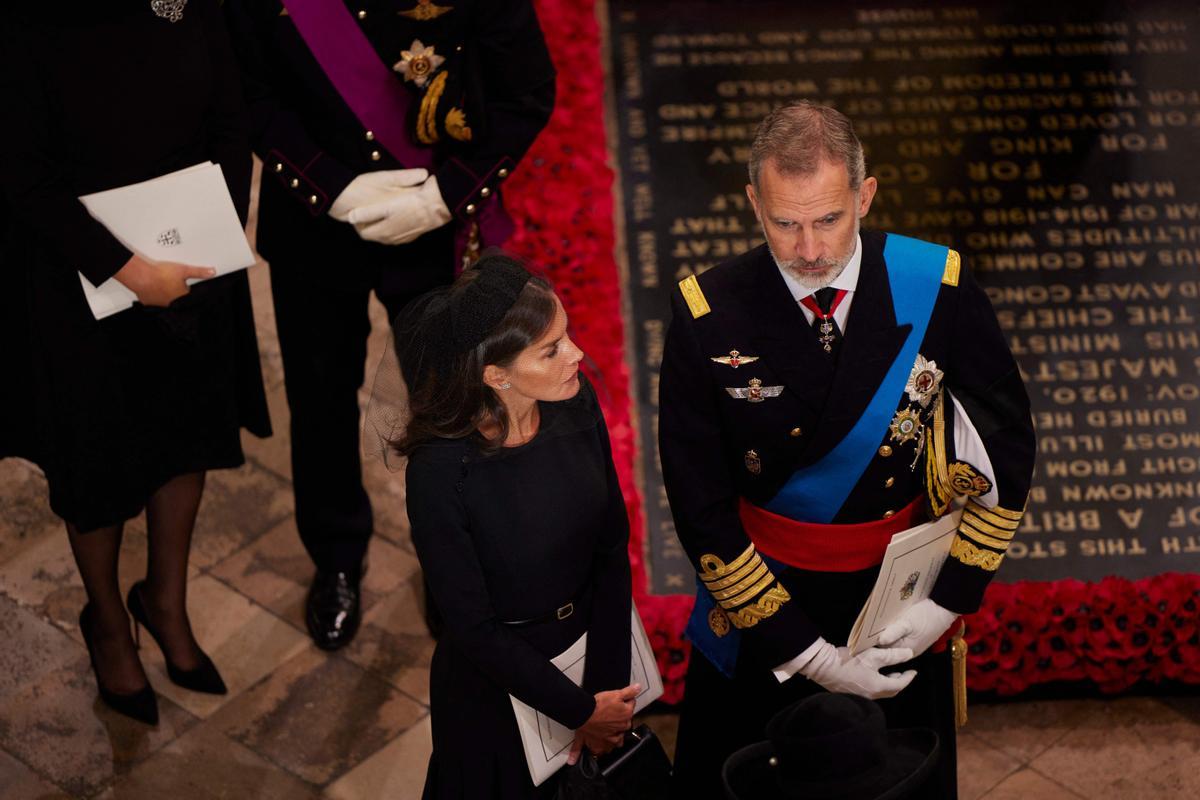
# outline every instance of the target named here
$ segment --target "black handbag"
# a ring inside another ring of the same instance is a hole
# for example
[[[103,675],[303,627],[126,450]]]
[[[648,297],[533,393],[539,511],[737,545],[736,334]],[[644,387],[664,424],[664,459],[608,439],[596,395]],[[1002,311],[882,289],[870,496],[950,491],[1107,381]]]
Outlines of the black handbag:
[[[643,724],[627,733],[622,746],[598,759],[585,750],[576,764],[564,770],[555,800],[660,800],[667,797],[670,789],[671,765],[659,739],[647,725]]]

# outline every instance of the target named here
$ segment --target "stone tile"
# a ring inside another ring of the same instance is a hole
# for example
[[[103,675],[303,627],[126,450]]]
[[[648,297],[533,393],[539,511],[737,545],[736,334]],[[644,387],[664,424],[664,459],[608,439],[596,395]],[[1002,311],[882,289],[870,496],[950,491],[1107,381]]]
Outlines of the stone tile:
[[[413,554],[409,520],[407,515],[403,460],[396,461],[399,457],[391,455],[387,464],[379,454],[364,454],[364,485],[371,499],[376,533]]]
[[[1093,706],[1091,712],[1077,728],[1031,762],[1030,766],[1084,796],[1128,797],[1131,787],[1144,787],[1159,780],[1162,775],[1185,763],[1200,765],[1200,737],[1195,726],[1184,717],[1152,698],[1119,698]],[[1143,796],[1165,796],[1155,792]]]
[[[1080,800],[1081,796],[1072,792],[1033,769],[1025,768],[1008,777],[984,796],[984,800]]]
[[[974,704],[969,708],[969,721],[964,730],[974,735],[994,747],[1007,752],[1024,765],[1047,749],[1086,719],[1095,705],[1095,701],[1079,700],[1049,700],[1045,701]]]
[[[327,787],[325,795],[336,800],[360,800],[364,798],[387,798],[391,800],[417,800],[421,797],[432,746],[430,718],[427,716],[355,768]]]
[[[971,734],[960,731],[957,740],[957,765],[959,794],[960,800],[976,800],[984,796],[1007,776],[1020,768],[1021,763],[1008,754],[991,747],[981,739]]]
[[[232,738],[311,783],[324,784],[343,775],[414,724],[425,713],[425,709],[372,674],[341,658],[311,649],[300,654],[211,718],[211,723]]]
[[[10,561],[46,537],[56,535],[66,536],[62,521],[49,509],[48,494],[45,479],[35,465],[20,459],[9,458],[0,460],[0,564]]]
[[[0,598],[0,640],[4,645],[0,650],[0,698],[13,694],[47,672],[60,669],[78,660],[84,650],[83,645],[75,641],[66,633],[27,609],[20,608],[12,599]]]
[[[159,697],[160,723],[152,727],[117,714],[100,702],[87,655],[82,655],[69,665],[43,674],[40,679],[4,698],[4,713],[0,717],[0,746],[72,794],[86,796],[95,794],[117,776],[125,773],[136,763],[167,744],[195,724],[195,718],[166,698]]]
[[[204,576],[190,582],[188,593],[189,615],[196,638],[218,667],[229,690],[228,695],[218,696],[189,691],[170,683],[162,653],[147,632],[143,631],[141,657],[151,681],[161,695],[167,696],[196,716],[206,718],[228,702],[234,701],[238,694],[308,647],[308,637],[260,606],[210,576]]]
[[[0,796],[7,800],[69,800],[70,796],[39,776],[23,764],[0,750]]]
[[[1200,756],[1195,755],[1175,760],[1170,758],[1152,769],[1133,772],[1124,775],[1095,795],[1096,800],[1126,800],[1130,798],[1176,798],[1192,800],[1200,796]],[[1200,741],[1200,731],[1194,731],[1191,737],[1193,743]]]
[[[226,798],[253,798],[257,800],[300,800],[319,797],[319,791],[208,726],[198,725],[117,780],[101,800],[129,798],[187,798],[191,800],[222,800]]]
[[[422,609],[419,600],[423,591],[418,572],[414,572],[408,582],[401,585],[373,606],[364,616],[362,627],[354,640],[344,651],[347,658],[383,678],[409,695],[429,705],[429,668],[434,645],[424,621]]]
[[[207,569],[254,540],[291,515],[293,508],[291,485],[263,468],[248,463],[237,469],[213,471],[209,473],[205,494],[198,516],[192,547],[192,561],[200,568]]]
[[[249,546],[227,558],[212,570],[212,574],[224,582],[303,630],[305,598],[314,573],[314,568],[299,538],[293,519],[289,518]],[[417,559],[381,537],[372,538],[368,552],[369,568],[363,583],[363,609],[367,612],[380,597],[388,595],[407,582],[417,568]]]
[[[266,393],[267,404],[274,433],[271,437],[260,438],[244,430],[240,433],[244,453],[251,462],[290,482],[291,478],[291,451],[288,433],[290,421],[290,413],[282,380],[275,386],[268,386]]]

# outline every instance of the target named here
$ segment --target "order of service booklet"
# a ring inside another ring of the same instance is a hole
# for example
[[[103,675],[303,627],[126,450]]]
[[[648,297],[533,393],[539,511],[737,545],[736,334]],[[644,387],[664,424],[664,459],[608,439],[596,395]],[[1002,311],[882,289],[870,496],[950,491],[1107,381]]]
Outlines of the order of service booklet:
[[[906,609],[929,596],[948,554],[961,517],[961,510],[955,510],[936,520],[918,525],[895,534],[887,547],[875,585],[853,628],[847,645],[853,656],[877,644],[879,636],[887,625],[900,616]]]
[[[150,261],[167,261],[215,268],[219,275],[251,266],[255,261],[219,165],[210,161],[142,182],[86,195],[79,198],[91,215],[105,226],[125,247]],[[80,273],[80,281],[93,316],[99,320],[130,308],[138,300],[134,293],[113,277],[96,287]]]
[[[510,695],[522,741],[531,778],[535,786],[540,785],[565,764],[574,738],[574,732]],[[629,684],[639,684],[641,689],[635,701],[635,711],[640,711],[663,694],[663,686],[654,654],[635,606],[631,616],[631,670]],[[551,660],[553,664],[577,685],[582,685],[587,645],[586,633],[567,649]]]

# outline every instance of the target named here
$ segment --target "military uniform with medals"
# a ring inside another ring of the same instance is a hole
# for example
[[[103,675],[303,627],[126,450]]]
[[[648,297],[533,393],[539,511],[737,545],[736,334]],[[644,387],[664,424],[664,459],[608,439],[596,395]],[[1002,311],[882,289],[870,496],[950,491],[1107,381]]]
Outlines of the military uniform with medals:
[[[697,604],[687,631],[694,644],[681,720],[676,766],[680,797],[701,796],[719,781],[720,765],[731,752],[760,738],[773,712],[822,687],[798,674],[781,682],[773,673],[821,638],[842,646],[874,584],[880,556],[856,550],[860,532],[887,536],[945,512],[954,498],[966,498],[962,521],[931,598],[959,615],[975,612],[1021,520],[1035,456],[1028,396],[990,304],[955,251],[891,234],[863,231],[860,236],[861,264],[843,334],[838,325],[830,351],[828,330],[809,322],[765,245],[680,284],[665,345],[660,387],[660,449],[665,482],[679,538],[699,574]],[[919,676],[897,696],[881,702],[892,725],[936,728],[942,737],[942,762],[923,796],[955,797],[954,716],[950,652],[937,646],[911,662]]]
[[[257,248],[269,262],[290,409],[297,527],[319,571],[358,571],[372,530],[372,511],[360,477],[357,391],[363,381],[370,291],[375,291],[393,319],[409,299],[452,280],[462,262],[455,250],[456,236],[478,234],[477,221],[548,121],[554,102],[556,76],[530,0],[356,0],[344,4],[331,0],[336,12],[350,14],[381,62],[390,68],[407,101],[407,137],[413,146],[430,150],[437,185],[452,221],[405,244],[391,246],[361,239],[352,225],[329,217],[330,206],[357,175],[406,167],[361,120],[309,46],[285,5],[277,0],[227,0],[225,10],[242,70],[254,148],[263,161],[257,235]],[[499,244],[474,238],[469,246]]]

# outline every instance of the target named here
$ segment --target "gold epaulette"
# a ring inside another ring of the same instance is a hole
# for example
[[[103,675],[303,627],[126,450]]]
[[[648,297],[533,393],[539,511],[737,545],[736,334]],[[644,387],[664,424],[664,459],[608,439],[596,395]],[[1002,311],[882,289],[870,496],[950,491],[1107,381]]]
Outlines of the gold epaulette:
[[[956,536],[951,546],[950,556],[964,564],[981,568],[987,571],[995,571],[999,566],[1014,537],[1025,510],[1015,511],[996,506],[988,509],[973,498],[969,498],[963,511]]]
[[[942,284],[957,287],[959,282],[961,267],[961,259],[960,255],[957,251],[950,249],[947,254],[942,280]]]
[[[692,275],[679,282],[679,288],[694,318],[698,318],[710,313],[711,309],[700,287],[696,276]]]
[[[790,594],[776,579],[769,567],[751,545],[729,564],[712,554],[705,554],[700,559],[700,578],[717,603],[710,613],[708,623],[718,637],[728,633],[731,624],[738,628],[750,628],[776,613],[782,605],[791,599]]]

